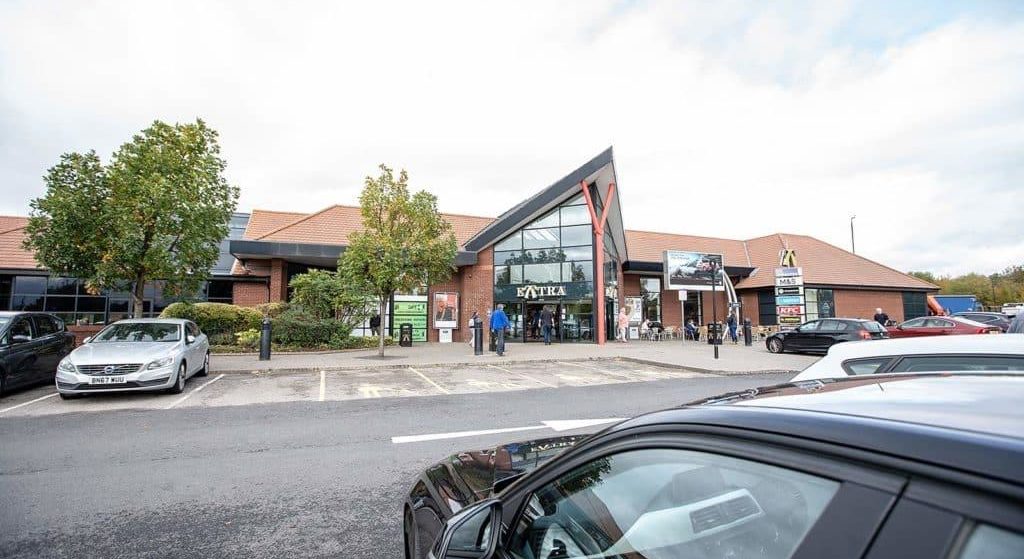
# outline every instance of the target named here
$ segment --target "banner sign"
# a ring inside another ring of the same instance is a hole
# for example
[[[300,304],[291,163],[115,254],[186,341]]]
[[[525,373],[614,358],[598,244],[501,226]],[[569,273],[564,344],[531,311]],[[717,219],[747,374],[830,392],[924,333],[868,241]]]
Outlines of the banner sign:
[[[712,290],[712,277],[714,266],[721,270],[723,266],[723,255],[683,251],[664,251],[663,256],[664,282],[666,290],[687,290],[708,291]]]
[[[803,289],[803,273],[802,268],[795,265],[795,253],[790,250],[785,250],[780,253],[780,267],[775,268],[776,299],[775,297],[777,322],[781,330],[789,330],[804,322],[805,312],[805,299]]]
[[[790,277],[779,277],[775,278],[775,285],[779,287],[784,286],[799,286],[803,285],[803,278],[799,276],[794,276]]]
[[[776,305],[780,306],[797,305],[801,305],[805,302],[803,296],[799,295],[789,295],[785,296],[780,296],[776,297]]]
[[[802,295],[804,294],[802,286],[790,286],[786,287],[776,287],[775,292],[776,296],[793,295]]]
[[[802,268],[798,267],[779,267],[775,269],[775,277],[802,277]]]
[[[802,316],[779,316],[778,321],[780,325],[791,325],[796,326],[800,325],[803,321]]]
[[[440,292],[434,294],[433,298],[434,318],[434,329],[457,329],[459,316],[459,293],[446,293]]]
[[[804,306],[800,305],[791,305],[787,306],[777,306],[777,314],[780,316],[802,316],[804,313]]]
[[[426,334],[428,325],[428,302],[426,296],[410,296],[396,295],[393,310],[392,319],[396,333],[402,323],[408,323],[412,324],[413,332],[413,341],[420,342],[424,342],[428,339]]]

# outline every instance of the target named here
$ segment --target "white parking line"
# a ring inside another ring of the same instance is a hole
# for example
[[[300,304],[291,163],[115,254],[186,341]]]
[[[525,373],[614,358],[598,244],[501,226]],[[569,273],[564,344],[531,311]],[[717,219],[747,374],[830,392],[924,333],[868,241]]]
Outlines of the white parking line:
[[[424,380],[436,388],[440,391],[445,394],[452,394],[448,390],[442,387],[433,381],[417,370],[411,367],[408,368],[408,369],[419,376]]]
[[[557,385],[556,385],[543,381],[522,373],[516,372],[500,367],[490,364],[488,364],[489,367],[511,374],[519,376],[531,381],[542,385],[548,387],[553,388],[557,388]]]
[[[319,400],[320,402],[325,401],[326,387],[326,371],[322,370],[321,369],[320,374]]]
[[[628,380],[638,380],[634,377],[626,374],[606,370],[586,365],[567,362],[557,362],[560,364],[576,367],[623,379]]]
[[[165,409],[170,409],[185,401],[193,395],[199,392],[211,384],[219,380],[225,376],[225,374],[221,374],[213,379],[201,385],[197,388],[164,408]]]
[[[56,393],[49,394],[17,405],[2,409],[0,409],[0,414],[29,405],[30,404],[44,400],[58,395],[58,393],[54,392]]]

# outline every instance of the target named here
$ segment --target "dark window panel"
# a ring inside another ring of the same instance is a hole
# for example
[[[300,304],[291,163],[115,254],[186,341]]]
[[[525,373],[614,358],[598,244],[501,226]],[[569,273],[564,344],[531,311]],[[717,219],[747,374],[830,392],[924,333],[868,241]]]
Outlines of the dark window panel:
[[[102,313],[106,308],[106,297],[78,297],[77,310],[80,313],[84,312],[89,313],[93,313],[97,312]]]
[[[72,296],[71,297],[57,296],[47,296],[45,303],[45,311],[52,312],[73,313],[75,309],[76,298]]]
[[[67,295],[72,296],[77,294],[80,281],[76,278],[50,277],[47,283],[47,295]]]
[[[44,297],[41,295],[16,295],[12,297],[11,304],[11,310],[18,311],[43,311],[43,305]]]
[[[17,294],[43,294],[46,290],[46,284],[47,278],[44,276],[17,276],[15,279],[13,292]]]

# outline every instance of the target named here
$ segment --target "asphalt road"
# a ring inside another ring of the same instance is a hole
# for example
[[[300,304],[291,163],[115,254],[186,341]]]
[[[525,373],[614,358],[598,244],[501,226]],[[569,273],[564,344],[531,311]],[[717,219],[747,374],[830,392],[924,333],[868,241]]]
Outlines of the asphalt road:
[[[691,378],[495,392],[328,401],[295,401],[212,407],[178,407],[171,409],[113,409],[105,411],[0,417],[0,558],[86,557],[314,557],[401,558],[401,503],[413,477],[426,466],[452,452],[555,433],[541,430],[401,444],[391,442],[393,436],[531,426],[546,420],[626,417],[719,393],[788,380],[790,374]]]

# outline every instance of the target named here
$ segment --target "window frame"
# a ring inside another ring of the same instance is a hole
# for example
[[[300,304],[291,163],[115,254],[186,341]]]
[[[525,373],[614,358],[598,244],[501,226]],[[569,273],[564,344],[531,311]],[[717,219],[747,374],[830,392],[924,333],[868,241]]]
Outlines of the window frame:
[[[659,425],[613,432],[587,441],[582,446],[568,450],[569,458],[546,463],[521,482],[516,482],[498,496],[503,504],[501,548],[506,548],[511,542],[515,527],[523,514],[530,496],[540,488],[555,481],[569,472],[590,462],[604,457],[629,451],[656,448],[690,450],[762,463],[836,481],[841,485],[794,552],[792,559],[816,558],[814,550],[855,529],[864,530],[857,537],[863,548],[854,546],[832,559],[852,559],[861,557],[905,482],[906,476],[830,457],[794,446],[765,444],[760,440],[733,438],[726,433],[707,434],[688,430],[686,426]],[[784,436],[766,435],[768,439],[783,440]],[[732,429],[715,430],[729,433]],[[737,438],[742,430],[735,430]]]

